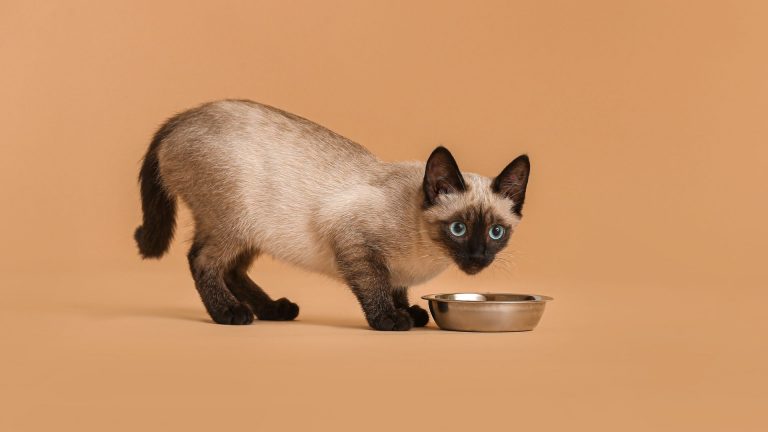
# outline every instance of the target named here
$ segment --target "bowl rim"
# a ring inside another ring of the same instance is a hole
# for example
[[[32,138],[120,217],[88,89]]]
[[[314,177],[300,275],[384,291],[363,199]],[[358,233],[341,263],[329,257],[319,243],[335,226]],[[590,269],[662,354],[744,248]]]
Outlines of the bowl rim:
[[[429,294],[421,296],[422,299],[430,301],[456,303],[490,304],[504,304],[527,303],[544,303],[555,300],[554,298],[547,296],[535,294],[526,294],[502,292],[469,292],[461,291],[463,292],[443,293]],[[494,295],[510,295],[535,297],[535,300],[484,300],[480,301],[474,300],[462,300],[438,298],[438,296],[451,295],[455,295],[458,294]]]

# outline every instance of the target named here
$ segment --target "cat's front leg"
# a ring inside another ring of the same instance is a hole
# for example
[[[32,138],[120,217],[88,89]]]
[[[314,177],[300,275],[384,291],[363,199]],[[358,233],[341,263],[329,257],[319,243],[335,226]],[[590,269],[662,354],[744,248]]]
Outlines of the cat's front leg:
[[[429,315],[426,310],[417,305],[410,305],[408,298],[407,287],[395,287],[393,290],[393,299],[396,307],[399,309],[405,310],[412,318],[415,327],[424,327],[429,321]]]
[[[368,323],[373,329],[388,331],[402,331],[412,329],[414,322],[407,310],[401,309],[396,307],[393,295],[394,291],[390,281],[390,275],[383,256],[374,248],[367,245],[346,245],[336,248],[336,260],[339,271],[360,303]]]

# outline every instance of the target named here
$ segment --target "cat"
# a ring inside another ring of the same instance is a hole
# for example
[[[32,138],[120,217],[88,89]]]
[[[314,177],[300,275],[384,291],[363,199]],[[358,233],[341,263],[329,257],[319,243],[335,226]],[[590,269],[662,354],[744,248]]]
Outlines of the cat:
[[[198,292],[211,319],[218,324],[251,324],[255,316],[261,320],[292,320],[298,316],[299,306],[285,298],[274,300],[251,280],[247,272],[252,261],[261,254],[345,281],[358,300],[370,327],[377,330],[404,330],[428,324],[429,315],[422,307],[408,303],[407,288],[427,281],[454,263],[464,272],[472,275],[487,267],[507,244],[521,217],[530,169],[530,159],[524,154],[511,161],[494,179],[460,171],[451,153],[444,147],[436,147],[425,164],[414,162],[384,163],[360,145],[302,117],[262,104],[246,100],[223,100],[204,104],[170,118],[156,133],[143,160],[139,178],[144,222],[134,234],[142,258],[160,258],[168,249],[175,230],[176,198],[180,198],[191,210],[196,230],[187,260]]]

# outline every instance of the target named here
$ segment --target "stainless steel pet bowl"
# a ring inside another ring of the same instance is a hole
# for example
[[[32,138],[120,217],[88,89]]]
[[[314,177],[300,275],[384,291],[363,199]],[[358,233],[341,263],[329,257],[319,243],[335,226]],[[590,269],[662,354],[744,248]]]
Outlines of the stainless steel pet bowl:
[[[554,300],[550,297],[537,295],[502,293],[452,293],[427,295],[421,297],[429,302],[429,309],[437,325],[444,330],[484,332],[496,332],[529,331],[534,329],[539,322],[544,311],[547,301]]]

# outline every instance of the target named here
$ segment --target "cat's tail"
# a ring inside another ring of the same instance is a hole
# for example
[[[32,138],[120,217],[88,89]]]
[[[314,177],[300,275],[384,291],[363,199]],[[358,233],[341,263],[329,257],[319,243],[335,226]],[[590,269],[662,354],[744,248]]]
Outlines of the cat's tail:
[[[161,127],[155,135],[144,158],[139,175],[139,179],[143,214],[143,224],[136,229],[134,236],[137,243],[140,255],[144,258],[160,258],[168,249],[174,234],[176,222],[176,199],[165,190],[160,174],[158,156],[158,150],[162,142],[172,131],[176,123],[176,118],[172,118]]]

